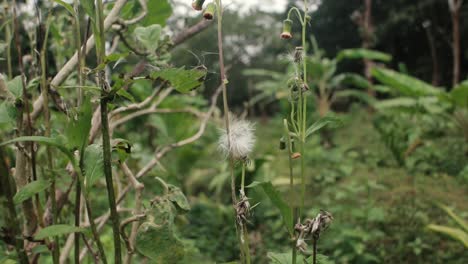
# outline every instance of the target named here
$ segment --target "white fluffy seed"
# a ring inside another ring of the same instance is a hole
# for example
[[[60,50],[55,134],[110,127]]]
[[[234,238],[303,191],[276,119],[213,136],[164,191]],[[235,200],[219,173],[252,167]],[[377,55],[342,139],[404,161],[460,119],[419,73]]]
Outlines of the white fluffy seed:
[[[221,129],[221,135],[219,141],[219,148],[222,153],[226,156],[231,156],[235,159],[242,159],[247,157],[252,151],[254,147],[255,141],[254,129],[254,125],[248,121],[231,118],[230,121],[230,136],[228,141],[227,131],[225,129]]]

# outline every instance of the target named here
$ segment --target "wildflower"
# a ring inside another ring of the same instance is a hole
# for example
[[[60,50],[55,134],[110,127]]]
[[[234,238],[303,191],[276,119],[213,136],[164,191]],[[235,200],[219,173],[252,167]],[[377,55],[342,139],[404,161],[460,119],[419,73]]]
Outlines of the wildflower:
[[[223,152],[225,156],[230,156],[238,160],[242,160],[248,157],[248,156],[252,151],[255,143],[254,126],[253,124],[249,122],[244,120],[240,120],[232,118],[230,122],[230,126],[229,137],[227,131],[223,129],[219,141],[219,149]]]
[[[287,19],[283,21],[283,32],[281,34],[281,38],[285,39],[289,39],[292,38],[291,29],[292,31],[292,25],[293,21],[289,19]]]
[[[208,20],[212,20],[214,18],[214,14],[216,11],[216,4],[214,2],[210,2],[205,9],[204,14],[203,12],[203,17]]]
[[[193,9],[197,10],[198,11],[202,10],[203,5],[205,1],[206,0],[194,0],[192,4]]]

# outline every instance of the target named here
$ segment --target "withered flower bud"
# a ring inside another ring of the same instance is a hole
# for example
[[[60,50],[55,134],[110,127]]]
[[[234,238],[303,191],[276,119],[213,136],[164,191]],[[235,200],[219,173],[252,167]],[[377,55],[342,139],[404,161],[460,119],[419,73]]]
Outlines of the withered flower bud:
[[[198,11],[202,10],[203,5],[205,1],[206,0],[194,0],[192,3],[193,10],[194,9]]]
[[[204,14],[203,12],[203,17],[208,20],[212,20],[216,11],[216,4],[214,2],[210,2],[205,9]]]
[[[288,39],[292,38],[291,29],[292,31],[292,25],[293,21],[289,19],[287,19],[283,21],[283,30],[281,34],[281,38],[286,39]]]
[[[297,153],[293,153],[291,156],[292,159],[297,159],[301,158],[301,153],[295,152]]]
[[[297,47],[296,47],[294,55],[294,62],[297,63],[301,62],[303,58],[303,47],[301,46]]]

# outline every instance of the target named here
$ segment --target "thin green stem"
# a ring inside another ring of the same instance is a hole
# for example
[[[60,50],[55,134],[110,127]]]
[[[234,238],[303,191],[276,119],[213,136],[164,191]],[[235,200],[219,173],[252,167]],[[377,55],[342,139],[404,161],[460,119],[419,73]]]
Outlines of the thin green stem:
[[[79,84],[78,91],[78,100],[77,104],[79,108],[82,103],[83,93],[80,87],[84,85],[82,71],[82,62],[81,41],[80,18],[79,8],[79,4],[78,0],[74,0],[74,8],[75,14],[74,18],[75,28],[75,46],[77,50],[77,54],[78,58],[76,71],[77,69],[78,83]],[[81,185],[80,180],[76,179],[75,187],[76,191],[75,196],[75,206],[74,210],[75,214],[75,226],[78,227],[80,226],[81,202]],[[81,234],[75,232],[74,239],[74,260],[76,264],[80,263],[80,240]],[[84,149],[86,145],[86,142],[84,142],[80,150],[80,160],[79,164],[80,168],[84,168],[83,159],[84,161]]]
[[[41,77],[41,94],[43,98],[43,112],[44,116],[45,132],[43,136],[50,137],[51,133],[50,114],[48,93],[49,87],[47,81],[47,56],[47,46],[48,36],[50,24],[50,16],[49,14],[46,24],[46,30],[44,34],[44,39],[40,53]],[[52,225],[57,224],[57,213],[56,190],[56,181],[54,171],[54,166],[52,157],[52,150],[50,146],[47,146],[46,149],[48,166],[49,168],[51,182],[50,191],[50,196],[52,211]],[[59,263],[60,252],[59,241],[59,237],[55,235],[54,240],[54,247],[52,252],[53,260],[55,264]]]
[[[249,264],[251,263],[250,254],[250,250],[248,232],[246,224],[248,224],[246,222],[242,224],[242,234],[244,239],[243,240],[244,247],[245,263]],[[244,161],[242,164],[241,183],[241,193],[245,195],[245,175],[246,165]]]
[[[293,219],[297,219],[297,212],[295,203],[296,203],[295,199],[294,182],[293,159],[292,161],[292,145],[288,123],[286,119],[283,120],[284,130],[284,136],[286,139],[288,154],[289,165],[290,183],[290,203],[291,215],[293,215]],[[292,246],[292,263],[294,264],[296,263],[296,259],[297,253],[295,244],[293,241]],[[291,234],[291,240],[294,241],[294,234]],[[293,223],[292,230],[294,230],[294,221]]]
[[[79,85],[78,88],[78,101],[77,105],[79,106],[82,104],[83,96],[83,92],[81,87],[85,84],[83,83],[82,66],[82,62],[81,41],[81,28],[79,8],[79,4],[78,0],[74,0],[74,9],[75,13],[74,17],[75,31],[75,46],[77,50],[77,73]]]
[[[82,192],[86,208],[92,234],[98,248],[99,256],[102,262],[102,263],[107,264],[107,259],[105,253],[104,248],[99,236],[96,225],[94,221],[94,218],[90,202],[87,191],[82,188],[79,188]],[[79,181],[80,185],[80,186],[84,186],[84,176],[83,178],[84,168],[82,160],[81,158],[80,161],[80,165],[76,167],[76,161],[73,160],[72,163],[73,166],[77,175],[77,180]],[[70,156],[71,160],[74,158]],[[79,253],[78,255],[78,261],[79,259]]]
[[[289,11],[287,17],[289,20],[292,12],[293,11],[295,11],[298,18],[302,23],[303,19],[301,13],[299,9],[295,7],[292,7]]]
[[[12,78],[13,73],[12,72],[12,67],[11,48],[11,44],[12,40],[11,29],[9,22],[6,26],[5,24],[5,39],[7,44],[6,48],[7,66],[8,79],[11,80]],[[5,1],[5,7],[4,9],[5,17],[8,18],[8,1]]]
[[[245,180],[245,163],[243,163],[242,166],[241,182],[241,192],[245,194],[245,188],[244,190]]]
[[[307,123],[307,96],[306,91],[301,91],[301,97],[299,101],[302,105],[301,110],[301,138],[300,142],[301,162],[301,186],[302,184],[301,193],[301,206],[299,212],[299,217],[301,217],[304,210],[305,198],[306,183],[305,176],[305,146]],[[307,57],[306,40],[307,18],[308,9],[307,4],[307,0],[304,0],[304,16],[302,22],[302,35],[303,57],[303,81],[306,86],[307,84]]]
[[[247,227],[245,222],[242,226],[243,228],[244,245],[245,259],[245,263],[247,264],[251,264],[250,248],[249,245],[249,237]]]
[[[111,162],[111,151],[108,116],[108,90],[105,79],[104,72],[100,71],[98,74],[98,83],[101,88],[101,98],[100,102],[101,112],[101,125],[102,137],[103,153],[104,171],[111,215],[114,244],[114,263],[118,264],[122,263],[121,254],[120,231],[120,222],[116,204],[113,182]],[[105,62],[105,43],[104,20],[103,5],[102,0],[96,0],[96,21],[98,30],[96,40],[96,47],[98,62],[98,66]]]

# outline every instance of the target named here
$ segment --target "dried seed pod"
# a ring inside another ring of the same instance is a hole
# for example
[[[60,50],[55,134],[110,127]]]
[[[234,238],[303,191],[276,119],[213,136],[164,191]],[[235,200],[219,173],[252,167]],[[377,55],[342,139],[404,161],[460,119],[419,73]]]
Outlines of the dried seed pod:
[[[216,11],[216,4],[214,2],[210,2],[205,9],[204,14],[203,12],[203,17],[208,20],[212,20]]]
[[[302,46],[300,46],[295,48],[294,58],[294,62],[296,63],[300,63],[302,61],[304,52],[302,51],[304,51]]]
[[[281,34],[281,38],[285,39],[289,39],[292,38],[292,33],[291,33],[293,21],[289,19],[287,19],[283,21],[283,30]]]
[[[198,11],[201,11],[204,3],[206,1],[204,0],[194,0],[192,3],[193,10],[194,9]]]

